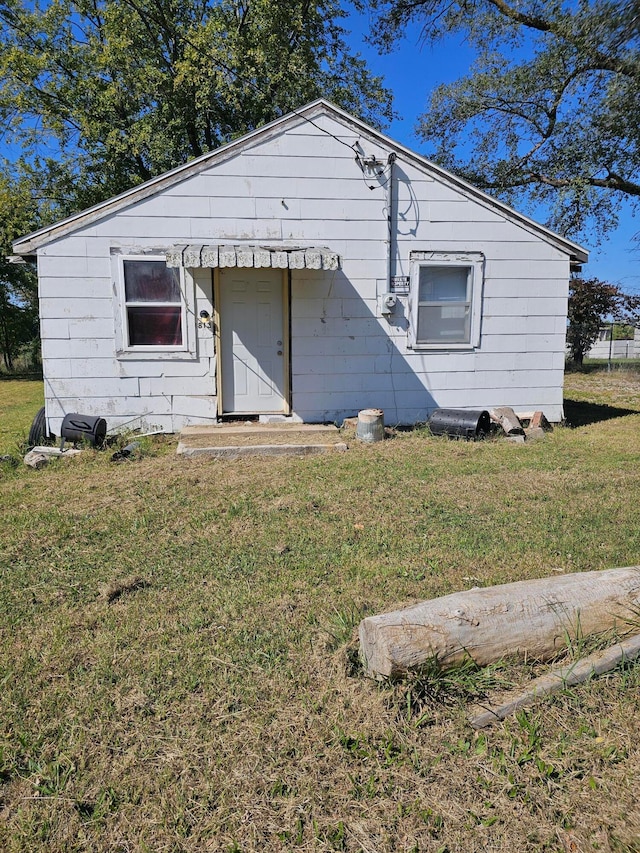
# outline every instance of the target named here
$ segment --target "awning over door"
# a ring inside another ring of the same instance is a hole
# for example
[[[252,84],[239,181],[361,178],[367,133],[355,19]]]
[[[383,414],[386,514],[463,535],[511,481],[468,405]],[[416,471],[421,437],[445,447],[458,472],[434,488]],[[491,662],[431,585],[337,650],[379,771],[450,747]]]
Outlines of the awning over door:
[[[306,269],[321,270],[336,270],[340,268],[340,259],[338,254],[325,247],[276,247],[257,245],[204,245],[176,245],[166,251],[166,262],[168,267],[209,268],[228,268],[232,267],[253,268]]]

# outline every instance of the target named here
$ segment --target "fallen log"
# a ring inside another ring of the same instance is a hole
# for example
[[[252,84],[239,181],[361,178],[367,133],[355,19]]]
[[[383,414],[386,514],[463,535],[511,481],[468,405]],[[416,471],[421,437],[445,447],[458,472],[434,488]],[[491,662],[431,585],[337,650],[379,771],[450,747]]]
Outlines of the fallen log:
[[[465,591],[426,601],[405,609],[365,618],[359,626],[360,647],[367,674],[375,678],[397,678],[417,671],[435,660],[440,667],[448,668],[470,658],[481,666],[513,655],[543,660],[554,656],[572,641],[618,627],[628,630],[629,626],[640,619],[640,566],[593,572],[577,573]]]
[[[504,719],[522,708],[530,706],[539,699],[583,682],[592,677],[609,672],[625,661],[631,661],[640,656],[640,635],[636,634],[604,650],[599,650],[584,658],[534,679],[526,690],[512,696],[501,704],[485,709],[483,712],[470,717],[469,722],[473,728],[478,729],[486,727],[493,723]]]

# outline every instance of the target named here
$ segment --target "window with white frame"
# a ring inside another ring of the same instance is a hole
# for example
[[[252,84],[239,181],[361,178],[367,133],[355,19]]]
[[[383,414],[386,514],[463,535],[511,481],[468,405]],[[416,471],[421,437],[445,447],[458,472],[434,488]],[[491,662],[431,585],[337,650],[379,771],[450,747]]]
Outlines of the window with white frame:
[[[183,350],[186,340],[185,317],[185,305],[181,285],[180,270],[167,267],[165,259],[147,256],[142,258],[122,258],[123,308],[123,342],[126,348],[156,348],[164,350]]]
[[[470,348],[479,344],[483,257],[478,253],[455,254],[430,252],[416,252],[411,255],[411,314],[409,332],[409,344],[415,348],[451,349]]]

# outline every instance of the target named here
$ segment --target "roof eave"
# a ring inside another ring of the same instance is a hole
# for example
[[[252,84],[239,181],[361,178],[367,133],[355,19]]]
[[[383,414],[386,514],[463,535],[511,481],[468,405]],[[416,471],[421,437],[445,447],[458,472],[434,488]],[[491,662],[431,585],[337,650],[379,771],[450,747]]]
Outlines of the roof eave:
[[[26,235],[13,243],[13,250],[16,255],[31,255],[38,249],[57,239],[142,200],[198,172],[209,161],[215,161],[231,156],[251,142],[262,137],[267,137],[286,123],[298,117],[304,119],[304,114],[321,106],[335,110],[334,106],[323,99],[318,99],[302,108],[277,119],[190,161],[106,200],[57,222]]]
[[[314,113],[332,113],[353,129],[356,134],[364,134],[405,157],[421,169],[426,170],[443,182],[471,197],[487,207],[500,212],[510,220],[514,220],[563,252],[575,263],[584,263],[588,262],[589,252],[584,247],[557,234],[539,223],[489,195],[456,175],[437,165],[324,99],[320,98],[302,107],[216,149],[194,159],[123,193],[26,236],[13,243],[13,251],[18,255],[32,255],[38,249],[57,239],[141,200],[200,171],[205,163],[217,162],[233,155],[252,142],[280,131],[281,127],[298,119],[305,120]]]
[[[333,112],[341,116],[345,122],[351,124],[358,133],[367,132],[369,136],[376,136],[380,142],[398,152],[422,169],[426,169],[442,181],[467,194],[486,206],[503,212],[508,218],[519,222],[568,254],[571,260],[580,263],[587,263],[590,252],[580,245],[562,236],[490,195],[467,181],[424,157],[357,119],[333,104],[327,104]]]

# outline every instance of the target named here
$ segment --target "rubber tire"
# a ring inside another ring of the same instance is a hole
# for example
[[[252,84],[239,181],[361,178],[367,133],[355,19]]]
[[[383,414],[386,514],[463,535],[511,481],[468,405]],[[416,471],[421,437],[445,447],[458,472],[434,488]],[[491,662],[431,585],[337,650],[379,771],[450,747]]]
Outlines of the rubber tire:
[[[28,437],[28,443],[29,447],[51,444],[55,441],[55,437],[47,432],[47,428],[45,411],[45,407],[42,407],[35,416],[30,429]]]

